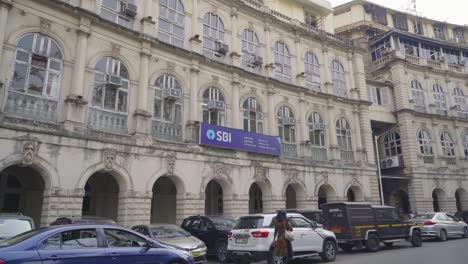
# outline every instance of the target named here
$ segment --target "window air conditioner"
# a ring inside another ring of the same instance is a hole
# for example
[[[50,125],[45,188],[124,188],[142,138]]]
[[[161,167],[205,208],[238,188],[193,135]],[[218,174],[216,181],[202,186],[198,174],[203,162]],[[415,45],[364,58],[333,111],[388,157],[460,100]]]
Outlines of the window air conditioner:
[[[113,86],[119,87],[122,86],[122,78],[114,75],[108,75],[108,77],[107,84]]]
[[[312,129],[315,130],[325,130],[325,124],[321,123],[315,123],[317,124],[312,124]]]
[[[224,110],[225,106],[225,105],[223,101],[212,100],[208,102],[208,109],[211,110]]]
[[[387,169],[391,168],[400,167],[399,160],[398,156],[393,156],[391,157],[385,158],[381,160],[381,169]]]
[[[259,66],[263,64],[263,58],[260,56],[253,56],[252,60],[251,61],[252,64],[256,66]]]
[[[165,89],[163,95],[164,93],[164,98],[170,100],[175,100],[180,99],[182,94],[181,95],[181,90],[172,88],[167,88],[169,89]]]
[[[229,46],[227,44],[217,41],[215,43],[216,52],[218,52],[220,54],[225,55],[229,50]]]
[[[295,118],[292,118],[288,117],[290,118],[286,117],[288,118],[283,118],[282,120],[282,124],[286,126],[292,126],[296,124],[296,122]]]
[[[124,12],[126,16],[134,18],[137,14],[137,6],[133,4],[128,3],[126,7]]]

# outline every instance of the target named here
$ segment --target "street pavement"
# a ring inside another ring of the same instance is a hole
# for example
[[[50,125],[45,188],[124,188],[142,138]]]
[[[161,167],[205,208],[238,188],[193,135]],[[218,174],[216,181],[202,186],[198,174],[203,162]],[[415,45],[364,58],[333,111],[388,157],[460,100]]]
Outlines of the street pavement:
[[[381,250],[375,253],[368,252],[364,249],[360,250],[355,250],[349,253],[340,251],[334,263],[359,264],[468,264],[468,239],[451,239],[445,242],[431,241],[424,241],[423,245],[419,248],[413,248],[409,242],[396,243],[391,247],[381,246]],[[310,259],[294,261],[294,264],[306,264],[323,263],[319,257]],[[208,264],[213,264],[218,263],[213,259],[209,259]],[[260,264],[266,264],[266,261],[257,263]]]

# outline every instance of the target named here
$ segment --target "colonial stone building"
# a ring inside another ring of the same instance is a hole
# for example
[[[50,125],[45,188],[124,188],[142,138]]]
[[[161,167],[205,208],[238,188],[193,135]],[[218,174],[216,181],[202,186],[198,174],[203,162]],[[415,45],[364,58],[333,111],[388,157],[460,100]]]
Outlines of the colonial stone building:
[[[468,60],[467,27],[436,21],[418,16],[414,6],[409,14],[379,6],[368,1],[355,0],[334,8],[335,20],[335,33],[343,37],[359,41],[370,48],[366,63],[369,99],[373,104],[370,108],[371,129],[378,138],[377,148],[381,158],[384,196],[387,204],[397,205],[404,211],[447,211],[468,210],[468,108],[466,96],[468,92]]]

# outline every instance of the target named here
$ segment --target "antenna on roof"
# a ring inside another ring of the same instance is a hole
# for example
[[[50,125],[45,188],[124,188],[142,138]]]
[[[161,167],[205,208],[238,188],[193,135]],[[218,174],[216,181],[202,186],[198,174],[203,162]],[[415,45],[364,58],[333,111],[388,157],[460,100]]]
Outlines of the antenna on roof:
[[[415,16],[421,16],[423,15],[419,13],[417,7],[417,0],[408,0],[407,7],[406,5],[405,11]]]

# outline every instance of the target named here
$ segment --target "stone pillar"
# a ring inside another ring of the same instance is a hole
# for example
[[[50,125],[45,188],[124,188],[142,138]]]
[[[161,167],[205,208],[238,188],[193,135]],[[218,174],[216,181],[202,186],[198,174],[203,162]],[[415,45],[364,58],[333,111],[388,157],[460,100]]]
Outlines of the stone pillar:
[[[398,116],[399,131],[401,139],[402,151],[404,159],[405,167],[409,168],[413,168],[418,166],[418,161],[417,157],[418,151],[415,127],[413,121],[413,115],[409,113],[399,113]]]
[[[267,95],[268,101],[268,111],[267,115],[268,117],[269,131],[269,135],[274,136],[278,136],[278,133],[276,125],[276,121],[275,104],[274,100],[275,94],[274,87],[270,84],[267,91],[268,97]]]
[[[90,20],[86,18],[81,18],[80,23],[79,30],[77,30],[78,39],[75,50],[75,62],[73,70],[72,84],[70,94],[66,97],[67,108],[66,123],[84,124],[86,119],[84,106],[89,102],[84,98],[85,80],[85,72],[87,56],[88,40],[91,31],[90,28]]]
[[[36,223],[36,227],[41,227],[48,226],[55,220],[60,217],[81,216],[84,191],[83,189],[76,189],[72,190],[52,188],[52,189],[44,191],[43,201],[42,206],[42,211],[40,223]]]
[[[303,87],[305,87],[305,72],[304,57],[302,56],[302,52],[300,40],[300,36],[296,35],[295,38],[295,46],[296,66],[295,64],[296,72],[296,85]]]
[[[263,201],[263,212],[265,213],[269,213],[274,212],[277,210],[281,208],[285,208],[286,206],[286,202],[285,197],[276,196],[266,197],[268,196],[264,196],[262,197]]]
[[[396,63],[391,69],[392,73],[392,82],[394,86],[394,99],[396,106],[396,110],[409,109],[413,109],[413,106],[409,104],[409,95],[410,93],[404,66],[400,63]]]
[[[298,137],[300,143],[304,143],[307,141],[309,141],[307,121],[307,114],[305,97],[303,92],[300,93],[299,103],[298,118],[297,117],[298,123],[298,129],[297,129],[299,133]]]
[[[144,223],[149,224],[151,219],[151,203],[152,197],[147,195],[144,193],[128,192],[121,195],[119,194],[117,223],[122,226],[130,227],[139,224]]]
[[[459,159],[460,160],[464,161],[465,160],[463,136],[462,131],[463,131],[462,122],[456,121],[455,120],[454,129],[454,133],[451,134],[452,138],[453,141],[456,142],[455,147],[455,154]]]
[[[150,122],[152,115],[148,110],[148,106],[149,76],[149,71],[148,73],[149,65],[149,61],[151,57],[151,44],[144,42],[140,56],[139,76],[138,97],[138,103],[137,108],[134,114],[135,118],[135,133],[144,137],[151,134]]]
[[[333,102],[329,99],[327,106],[326,117],[328,124],[328,128],[327,133],[328,137],[329,157],[330,160],[340,160],[340,150],[337,141],[336,128],[334,110],[335,108]]]
[[[360,105],[359,108],[359,125],[358,130],[360,130],[361,134],[362,141],[363,153],[367,158],[367,162],[370,164],[375,164],[375,157],[372,131],[370,119],[370,111],[368,106]]]
[[[155,27],[154,27],[156,23],[152,18],[153,11],[155,11],[159,14],[159,7],[155,8],[153,6],[153,1],[144,1],[144,4],[143,17],[141,20],[141,32],[146,35],[153,36],[155,36],[154,35],[156,31]]]
[[[241,51],[239,46],[240,40],[240,38],[238,38],[238,31],[237,33],[238,28],[238,24],[237,20],[238,16],[238,12],[237,8],[233,7],[231,11],[231,35],[232,33],[231,40],[231,51],[230,55],[232,64],[233,65],[237,67],[241,67]]]
[[[321,70],[323,67],[322,74],[321,75],[323,79],[322,84],[323,82],[324,86],[321,91],[325,93],[333,94],[333,83],[329,65],[330,61],[329,60],[328,48],[324,46],[323,48],[322,46],[323,66],[322,64]]]
[[[236,217],[249,214],[249,196],[247,195],[241,195],[233,194],[232,197],[224,197],[224,214],[225,216],[229,216]]]
[[[190,70],[190,93],[189,110],[190,108],[188,123],[187,121],[186,139],[189,141],[198,141],[198,122],[200,121],[199,116],[200,111],[198,101],[198,80],[199,70],[198,61],[193,61]]]
[[[232,84],[232,111],[231,118],[232,122],[231,126],[234,128],[238,129],[242,129],[241,122],[241,117],[239,97],[240,83],[239,77],[238,74],[234,74]]]
[[[353,61],[352,56],[351,54],[348,54],[347,60],[347,64],[348,66],[345,71],[349,77],[349,90],[350,92],[348,98],[355,99],[359,99],[359,88],[360,88],[356,83],[355,78],[354,65]]]
[[[359,119],[359,115],[358,106],[353,106],[353,113],[352,120],[351,120],[353,129],[352,130],[353,134],[354,134],[352,138],[354,142],[352,143],[355,147],[355,154],[356,152],[355,160],[358,161],[366,161],[366,159],[362,143],[361,131]]]
[[[360,53],[354,53],[352,59],[352,66],[354,78],[354,84],[356,88],[357,90],[358,88],[358,99],[361,100],[366,100],[367,96],[367,89],[365,72],[364,59],[363,55]]]
[[[0,61],[2,61],[3,57],[3,48],[5,40],[6,30],[6,28],[8,24],[8,17],[9,11],[12,7],[12,0],[0,0]]]
[[[191,27],[192,37],[191,35],[189,39],[191,51],[202,54],[202,44],[201,46],[202,40],[202,32],[198,32],[198,28],[200,24],[198,21],[198,0],[192,0],[192,12],[191,23]]]
[[[264,30],[265,36],[265,55],[264,59],[265,71],[265,76],[267,77],[274,78],[274,59],[272,55],[272,51],[271,44],[272,46],[271,39],[271,26],[268,22],[267,24],[266,22]]]
[[[205,199],[198,194],[188,193],[182,194],[177,194],[176,217],[176,224],[180,225],[183,221],[183,219],[189,216],[193,215],[204,214]]]

